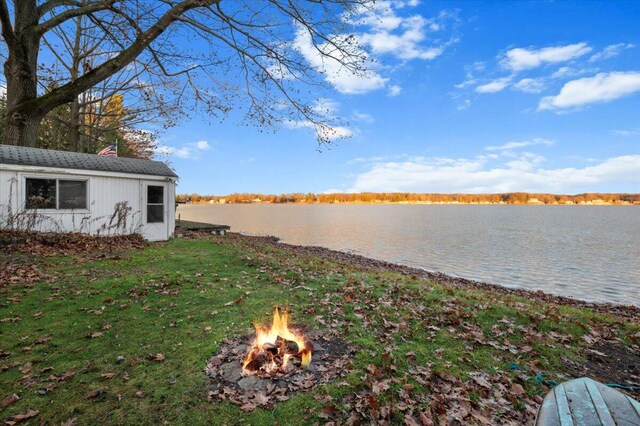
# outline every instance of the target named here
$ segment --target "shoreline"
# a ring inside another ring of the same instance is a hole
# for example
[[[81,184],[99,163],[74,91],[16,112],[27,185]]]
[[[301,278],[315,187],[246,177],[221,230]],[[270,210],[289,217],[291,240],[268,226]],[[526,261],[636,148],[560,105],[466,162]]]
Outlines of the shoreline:
[[[588,206],[640,206],[638,203],[620,202],[614,202],[596,203],[588,202],[566,203],[514,203],[500,202],[496,203],[484,202],[394,202],[281,202],[249,202],[245,203],[239,202],[212,203],[208,202],[179,202],[178,205],[189,205],[193,206],[202,205],[214,205],[218,206],[241,205],[424,205],[435,206],[448,205],[497,206],[575,206],[583,207]]]
[[[609,302],[593,302],[556,295],[539,290],[535,291],[521,288],[512,288],[497,284],[482,282],[437,272],[432,272],[418,268],[375,259],[360,255],[340,251],[318,246],[309,246],[299,245],[282,242],[280,238],[275,236],[257,236],[233,232],[228,232],[224,238],[238,238],[282,248],[306,255],[317,256],[329,260],[358,265],[364,269],[398,273],[427,279],[441,285],[464,289],[473,289],[516,296],[543,302],[590,309],[601,313],[614,315],[631,321],[640,322],[640,306],[625,304],[617,304]]]

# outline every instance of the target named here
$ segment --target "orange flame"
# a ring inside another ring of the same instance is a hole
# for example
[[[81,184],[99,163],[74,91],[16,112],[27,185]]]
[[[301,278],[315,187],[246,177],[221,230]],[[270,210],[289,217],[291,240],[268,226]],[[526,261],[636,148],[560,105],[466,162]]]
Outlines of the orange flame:
[[[243,370],[249,371],[248,367],[250,363],[262,354],[268,354],[264,347],[271,347],[275,351],[277,355],[281,355],[282,359],[281,365],[279,366],[274,356],[269,356],[267,362],[261,366],[265,371],[270,372],[279,368],[284,369],[292,356],[296,356],[300,357],[302,367],[307,368],[311,361],[313,348],[310,342],[303,336],[290,330],[288,326],[290,314],[288,308],[281,312],[279,306],[275,306],[273,320],[271,327],[264,327],[255,323],[256,337],[252,345],[243,362]],[[290,352],[283,346],[286,341],[291,342],[295,342],[297,351]]]

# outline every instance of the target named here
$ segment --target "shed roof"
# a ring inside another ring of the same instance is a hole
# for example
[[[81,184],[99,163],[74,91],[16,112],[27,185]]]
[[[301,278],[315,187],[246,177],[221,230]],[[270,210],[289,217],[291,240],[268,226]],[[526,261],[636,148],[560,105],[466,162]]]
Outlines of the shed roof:
[[[119,157],[115,158],[90,154],[53,150],[6,145],[0,145],[0,164],[8,164],[72,169],[106,171],[111,172],[162,176],[179,177],[165,163],[157,161]]]

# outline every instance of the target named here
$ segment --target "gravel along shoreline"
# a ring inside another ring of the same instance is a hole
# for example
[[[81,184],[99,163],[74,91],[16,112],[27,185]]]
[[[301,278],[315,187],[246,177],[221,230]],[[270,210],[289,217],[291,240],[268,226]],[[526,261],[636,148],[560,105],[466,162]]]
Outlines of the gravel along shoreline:
[[[436,272],[431,272],[417,268],[369,258],[359,255],[337,251],[322,247],[297,245],[281,242],[278,237],[270,236],[253,236],[230,232],[225,238],[234,238],[252,242],[265,244],[302,254],[316,256],[329,260],[356,265],[364,269],[391,272],[395,272],[427,279],[442,285],[465,289],[475,289],[498,293],[507,294],[548,303],[585,308],[604,314],[613,315],[632,322],[640,322],[640,306],[591,302],[551,294],[540,291],[533,291],[524,289],[504,287],[500,285],[481,282]]]

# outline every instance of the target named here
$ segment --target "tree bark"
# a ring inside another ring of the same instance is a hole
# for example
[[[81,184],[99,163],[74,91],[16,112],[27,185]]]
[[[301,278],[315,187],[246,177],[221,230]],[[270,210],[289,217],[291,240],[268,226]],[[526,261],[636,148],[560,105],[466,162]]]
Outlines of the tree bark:
[[[15,5],[15,30],[10,29],[3,18],[3,35],[6,41],[9,37],[11,41],[7,43],[9,52],[4,68],[7,85],[7,112],[5,120],[5,131],[4,136],[6,144],[28,146],[35,147],[38,127],[44,115],[38,112],[28,113],[19,109],[22,104],[37,98],[37,67],[40,38],[33,30],[38,23],[39,16],[37,11],[36,2],[32,0],[16,0]]]
[[[80,123],[81,117],[80,104],[77,95],[70,104],[70,113],[68,126],[70,147],[72,152],[81,152],[80,141]],[[82,33],[82,17],[78,17],[76,20],[76,29],[72,54],[72,59],[70,69],[70,81],[73,82],[78,78],[80,65],[81,55],[80,48]]]

